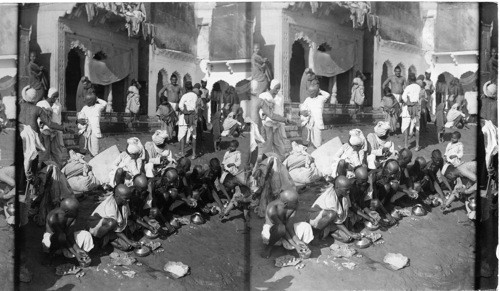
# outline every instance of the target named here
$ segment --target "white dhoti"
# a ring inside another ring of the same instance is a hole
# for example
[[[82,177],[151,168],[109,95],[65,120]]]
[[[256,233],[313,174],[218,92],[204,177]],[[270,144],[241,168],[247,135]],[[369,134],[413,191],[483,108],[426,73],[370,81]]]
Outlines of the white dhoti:
[[[295,233],[300,240],[306,244],[309,244],[314,238],[313,232],[312,228],[310,224],[306,222],[298,222],[293,225]],[[264,224],[261,234],[262,239],[264,244],[268,245],[271,234],[270,235],[270,230],[272,227],[272,225]],[[281,245],[285,248],[289,250],[293,250],[294,246],[290,244],[287,240],[281,239],[274,245]]]
[[[88,231],[82,230],[74,232],[74,239],[78,247],[79,247],[86,252],[88,252],[93,249],[94,245],[93,241],[92,236]],[[51,246],[51,242],[50,240],[53,234],[45,232],[43,236],[42,243],[43,251],[48,252]],[[74,258],[74,255],[69,249],[65,248],[57,251],[62,253],[66,258]]]

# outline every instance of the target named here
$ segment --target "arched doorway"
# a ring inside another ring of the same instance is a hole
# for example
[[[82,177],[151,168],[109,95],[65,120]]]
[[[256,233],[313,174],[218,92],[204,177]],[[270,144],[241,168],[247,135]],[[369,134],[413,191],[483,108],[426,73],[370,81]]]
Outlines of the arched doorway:
[[[416,76],[414,77],[417,77],[417,71],[414,65],[411,65],[408,70],[408,74],[407,76],[411,75],[409,74],[412,73]]]
[[[190,74],[188,73],[184,75],[183,80],[183,86],[185,86],[188,81],[192,82],[192,78]],[[194,85],[193,83],[192,85]]]
[[[383,83],[387,80],[389,76],[393,74],[393,68],[392,63],[388,60],[383,63],[382,70],[381,81],[380,85],[382,86]],[[383,92],[384,88],[382,88],[382,93],[381,93],[383,96]]]
[[[299,39],[294,42],[292,46],[292,55],[290,59],[290,98],[291,102],[300,102],[300,85],[302,76],[308,64],[308,59],[309,47],[306,41],[302,39]]]
[[[473,90],[475,87],[477,91],[477,76],[474,72],[470,71],[468,71],[466,72],[460,76],[460,82],[465,93],[466,92],[473,91]]]
[[[84,52],[80,49],[75,47],[71,49],[68,53],[67,60],[67,64],[65,72],[65,104],[68,111],[76,111],[76,98],[78,86],[81,79],[84,75],[84,64],[85,56]]]
[[[165,69],[161,69],[158,73],[157,78],[156,91],[156,96],[155,98],[156,102],[156,106],[157,108],[160,104],[160,98],[158,93],[159,93],[162,88],[168,84],[168,73]]]

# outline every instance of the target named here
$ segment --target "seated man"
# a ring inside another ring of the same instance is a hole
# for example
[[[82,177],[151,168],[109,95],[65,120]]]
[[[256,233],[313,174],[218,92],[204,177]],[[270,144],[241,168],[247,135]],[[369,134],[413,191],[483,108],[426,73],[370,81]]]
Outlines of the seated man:
[[[109,241],[116,248],[125,251],[140,247],[140,243],[133,241],[127,237],[126,232],[128,223],[128,219],[130,215],[129,202],[132,195],[131,189],[123,184],[119,184],[114,189],[114,193],[101,202],[93,212],[89,220],[89,230],[92,235],[102,242],[101,246],[105,247]]]
[[[91,234],[86,230],[75,231],[71,229],[75,222],[78,215],[78,211],[79,203],[77,199],[73,198],[67,198],[62,200],[59,207],[49,212],[46,219],[46,230],[43,236],[42,244],[43,246],[43,251],[47,253],[61,253],[68,258],[76,258],[80,265],[83,267],[90,265],[91,260],[87,253],[94,248],[94,246]]]
[[[185,205],[185,201],[181,200],[179,196],[179,182],[177,170],[169,167],[161,178],[152,179],[149,184],[149,191],[152,195],[151,208],[149,212],[149,218],[153,218],[166,228],[167,232],[171,233],[175,231],[175,229],[171,223],[174,219],[173,212],[176,208],[182,205]]]
[[[431,157],[431,161],[428,162],[424,171],[425,171],[426,175],[430,181],[430,192],[438,194],[442,201],[446,201],[444,193],[442,189],[441,184],[447,188],[451,193],[452,189],[447,179],[442,179],[442,174],[441,170],[444,165],[444,160],[441,151],[436,149],[432,152]]]
[[[144,228],[156,233],[160,226],[158,222],[155,220],[156,216],[155,213],[150,211],[151,207],[152,197],[148,190],[148,181],[145,175],[141,174],[134,177],[133,182],[133,186],[129,188],[131,188],[132,194],[130,200],[130,215],[131,221],[134,221],[140,228]]]
[[[460,104],[456,103],[450,108],[446,116],[446,121],[445,127],[448,128],[456,127],[460,129],[463,128],[466,123],[467,123],[468,119],[465,114],[458,109]]]
[[[319,239],[324,239],[332,232],[331,236],[335,239],[346,243],[353,239],[360,239],[361,235],[350,232],[344,224],[346,221],[351,203],[349,197],[351,184],[349,180],[344,176],[338,176],[335,180],[334,184],[325,190],[316,200],[313,204],[310,211],[310,218],[309,223],[313,228],[322,232]]]
[[[140,141],[136,136],[127,140],[128,145],[125,151],[120,154],[117,159],[113,162],[113,166],[111,171],[109,175],[110,185],[113,187],[119,184],[124,184],[127,186],[131,186],[133,177],[139,174],[144,172],[144,163],[146,156],[145,150]]]
[[[269,203],[266,209],[265,223],[261,234],[263,242],[266,246],[262,255],[265,258],[270,258],[273,246],[280,245],[289,250],[296,249],[298,252],[304,249],[308,249],[307,244],[312,241],[314,237],[311,226],[306,222],[300,222],[293,224],[290,218],[295,215],[298,205],[299,196],[297,192],[293,190],[285,190],[280,193],[279,198]]]
[[[372,222],[375,225],[377,225],[381,217],[375,214],[373,218],[371,215],[373,215],[370,209],[371,204],[371,200],[368,194],[369,184],[369,176],[368,169],[362,166],[358,166],[354,171],[355,177],[351,179],[351,183],[350,192],[349,198],[351,202],[351,209],[354,214],[355,218],[354,222],[365,219],[364,220]]]
[[[394,160],[388,160],[383,169],[372,171],[370,175],[372,202],[372,208],[375,208],[380,214],[385,215],[386,218],[391,225],[397,222],[386,209],[391,208],[394,201],[402,196],[396,196],[401,189],[400,186],[401,170],[399,164]]]
[[[444,171],[444,177],[453,188],[453,190],[443,206],[442,207],[443,210],[451,208],[451,204],[454,200],[466,197],[476,193],[477,189],[477,181],[476,172],[477,166],[475,161],[473,162],[469,162],[469,168],[474,170],[470,172],[472,175],[464,176],[460,170],[452,165],[448,165]]]
[[[408,149],[404,148],[399,151],[399,152],[397,161],[400,167],[401,171],[401,180],[400,180],[402,185],[406,185],[410,188],[410,174],[408,170],[408,166],[412,159],[412,152]]]
[[[164,170],[169,167],[174,166],[175,168],[176,162],[173,156],[172,151],[168,148],[167,141],[168,136],[167,131],[157,130],[152,137],[152,141],[146,142],[144,146],[147,154],[146,157],[147,162],[145,165],[145,171],[148,178],[151,178],[158,175],[162,175]]]
[[[432,191],[430,191],[430,177],[426,174],[425,169],[427,165],[426,159],[420,156],[416,158],[416,159],[413,165],[408,168],[409,177],[407,187],[416,191],[420,194],[428,193]]]
[[[369,169],[374,169],[378,168],[387,160],[395,157],[397,153],[395,149],[394,143],[390,140],[389,129],[390,131],[390,126],[388,122],[379,121],[374,128],[374,132],[367,135],[368,149],[367,161]]]
[[[350,136],[349,141],[341,146],[335,155],[334,161],[332,167],[332,177],[334,178],[341,175],[349,178],[354,176],[353,172],[354,168],[358,166],[367,164],[366,158],[367,143],[360,129],[354,129],[349,132]]]
[[[252,202],[254,202],[250,188],[240,183],[237,178],[231,175],[232,176],[226,178],[223,184],[224,189],[229,192],[231,199],[220,215],[222,223],[227,219],[230,212],[235,208],[241,210],[243,213],[245,222],[249,222],[249,212]]]

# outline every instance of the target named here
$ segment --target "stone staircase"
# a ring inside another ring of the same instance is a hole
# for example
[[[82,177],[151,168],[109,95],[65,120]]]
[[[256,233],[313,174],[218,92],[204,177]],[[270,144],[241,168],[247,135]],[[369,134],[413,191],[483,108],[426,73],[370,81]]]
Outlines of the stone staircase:
[[[101,117],[101,131],[103,134],[108,136],[126,133],[148,133],[160,129],[161,125],[158,121],[156,117],[140,116],[137,121],[131,122],[132,116],[128,113],[103,113]],[[62,118],[63,124],[69,131],[63,135],[63,139],[65,146],[69,149],[78,148],[78,130],[76,122],[76,112],[62,112]]]
[[[127,133],[131,134],[138,133],[148,133],[160,129],[161,125],[158,121],[156,117],[140,116],[138,121],[131,122],[132,117],[130,113],[103,113],[101,117],[101,130],[103,134],[107,136]],[[357,124],[370,124],[384,119],[382,110],[375,110],[371,108],[365,108],[363,115],[359,115],[356,120],[353,120],[349,112],[353,112],[354,108],[352,105],[336,105],[326,104],[324,110],[323,116],[324,122],[326,128],[332,128],[342,126],[354,126]],[[301,133],[299,111],[299,104],[292,103],[285,106],[285,115],[293,121],[295,125],[289,125],[285,126],[287,138],[291,141],[301,141]],[[76,112],[67,111],[62,113],[63,124],[70,130],[63,136],[64,143],[68,149],[78,148],[78,140],[76,120]]]

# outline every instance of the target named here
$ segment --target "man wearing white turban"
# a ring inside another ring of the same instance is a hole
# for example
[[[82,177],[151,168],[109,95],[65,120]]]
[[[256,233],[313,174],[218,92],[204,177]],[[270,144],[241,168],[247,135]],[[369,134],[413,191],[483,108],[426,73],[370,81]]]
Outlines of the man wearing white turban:
[[[367,135],[368,149],[367,155],[368,169],[375,169],[381,166],[384,161],[392,158],[396,158],[396,152],[394,143],[390,140],[389,131],[391,128],[389,122],[379,121],[374,128],[374,133],[370,133]]]
[[[40,157],[40,161],[53,161],[60,167],[62,167],[64,156],[65,156],[63,139],[62,136],[62,132],[53,130],[38,119],[39,124],[41,128],[41,138],[46,150]],[[59,93],[55,88],[50,88],[47,97],[36,104],[39,107],[44,109],[50,117],[52,122],[61,125],[61,107],[58,101]]]
[[[132,186],[134,177],[144,172],[144,162],[146,158],[146,152],[140,140],[136,137],[132,137],[127,140],[128,144],[126,150],[120,153],[116,160],[112,163],[112,168],[109,175],[110,185],[113,187],[119,184],[124,184],[129,187]]]
[[[367,164],[366,159],[366,152],[368,148],[367,142],[361,130],[359,129],[354,129],[349,132],[350,136],[348,142],[343,144],[334,156],[334,160],[332,166],[332,177],[334,178],[340,175],[350,178],[354,177],[354,169],[358,166]]]
[[[281,84],[277,80],[273,79],[269,90],[260,94],[257,106],[257,110],[259,111],[262,122],[261,130],[265,139],[265,142],[262,147],[262,154],[273,152],[279,155],[282,161],[286,155],[284,138],[279,126],[277,125],[280,123],[288,123],[287,119],[284,117],[275,113],[274,108],[274,97],[277,95],[281,88]]]
[[[145,143],[146,156],[147,162],[145,165],[145,170],[147,178],[151,178],[158,174],[161,168],[166,168],[171,165],[175,166],[176,162],[173,157],[173,153],[168,147],[166,143],[168,136],[167,132],[163,130],[157,130],[152,137],[152,141],[149,141]]]
[[[37,149],[44,151],[45,149],[41,144],[39,135],[40,131],[38,120],[49,127],[53,130],[63,131],[63,127],[60,125],[52,122],[51,118],[44,109],[39,107],[34,104],[36,101],[36,90],[27,85],[22,91],[23,100],[19,105],[20,109],[18,118],[20,134],[23,139],[23,152],[25,160],[25,169],[26,173],[36,169],[36,165],[31,165],[31,162],[35,160],[38,155]],[[25,137],[32,137],[30,138],[23,138]]]

